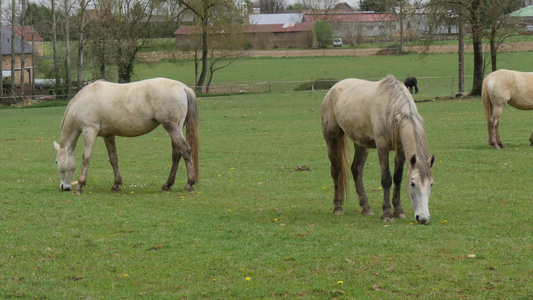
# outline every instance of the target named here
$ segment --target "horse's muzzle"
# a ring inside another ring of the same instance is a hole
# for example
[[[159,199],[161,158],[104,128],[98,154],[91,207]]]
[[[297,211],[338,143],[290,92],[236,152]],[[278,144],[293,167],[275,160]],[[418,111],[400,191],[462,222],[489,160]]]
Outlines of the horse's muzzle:
[[[415,220],[420,224],[426,225],[428,224],[430,219],[429,220],[429,216],[425,217],[421,217],[420,215],[416,215]]]

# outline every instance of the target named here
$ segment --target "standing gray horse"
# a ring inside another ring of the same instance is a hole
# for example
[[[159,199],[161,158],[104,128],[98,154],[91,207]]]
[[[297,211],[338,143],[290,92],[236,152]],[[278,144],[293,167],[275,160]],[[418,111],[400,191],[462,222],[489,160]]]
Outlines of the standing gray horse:
[[[378,82],[373,82],[357,79],[346,79],[334,85],[325,96],[322,105],[322,130],[327,144],[328,154],[331,164],[331,173],[334,185],[334,213],[343,213],[342,205],[344,200],[347,182],[346,169],[347,161],[347,136],[354,143],[355,153],[351,168],[363,215],[373,215],[362,180],[364,166],[370,148],[377,148],[381,173],[381,184],[383,188],[383,215],[381,219],[385,222],[392,221],[396,218],[405,218],[405,214],[401,206],[400,192],[404,163],[408,158],[407,187],[407,194],[413,206],[415,221],[426,225],[430,220],[430,216],[428,204],[433,180],[431,169],[435,160],[434,156],[429,156],[423,120],[418,111],[411,95],[403,84],[391,75]],[[391,176],[389,165],[389,151],[396,151],[394,177]],[[391,211],[390,190],[394,181],[394,188],[392,202],[394,206],[394,215]]]
[[[156,78],[133,83],[121,84],[98,81],[83,88],[69,103],[62,121],[60,143],[54,142],[54,146],[57,151],[56,161],[60,174],[61,182],[60,186],[61,190],[67,191],[71,190],[73,173],[76,168],[75,150],[79,136],[83,135],[84,147],[83,151],[82,166],[78,182],[73,192],[79,194],[86,184],[88,168],[90,162],[95,141],[98,136],[103,137],[107,148],[110,162],[113,168],[114,176],[114,184],[110,190],[119,191],[122,180],[119,170],[115,140],[115,136],[134,137],[146,134],[162,124],[170,136],[172,144],[172,166],[167,182],[162,186],[163,190],[168,191],[174,183],[179,162],[182,156],[185,161],[188,177],[188,182],[185,187],[185,191],[192,191],[198,175],[198,152],[199,148],[198,129],[198,117],[196,97],[193,91],[181,82],[163,78]],[[186,140],[182,130],[186,126]]]

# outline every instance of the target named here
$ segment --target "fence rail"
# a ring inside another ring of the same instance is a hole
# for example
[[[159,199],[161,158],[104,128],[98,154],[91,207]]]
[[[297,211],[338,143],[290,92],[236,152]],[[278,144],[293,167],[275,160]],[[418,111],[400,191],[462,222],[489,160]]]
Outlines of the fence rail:
[[[341,79],[324,79],[316,80],[311,78],[308,80],[282,81],[264,81],[252,83],[218,84],[209,86],[209,94],[228,94],[251,93],[270,93],[296,91],[323,91],[328,89]],[[426,97],[433,99],[434,98],[453,94],[457,92],[458,76],[426,76],[424,77],[418,77],[419,87]],[[39,95],[19,95],[13,94],[0,97],[0,105],[6,105],[19,106],[31,103],[47,101],[55,99],[64,100],[68,100],[65,95],[52,95],[48,93],[53,90],[41,90]],[[379,80],[382,78],[364,78],[373,81]],[[470,81],[473,76],[465,76],[465,80]],[[194,84],[189,87],[195,88]]]

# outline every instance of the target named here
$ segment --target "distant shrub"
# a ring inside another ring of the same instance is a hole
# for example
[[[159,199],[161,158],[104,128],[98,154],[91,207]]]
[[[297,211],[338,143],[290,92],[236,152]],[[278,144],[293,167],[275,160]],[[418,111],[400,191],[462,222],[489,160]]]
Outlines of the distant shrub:
[[[294,89],[295,91],[299,91],[318,90],[329,90],[332,86],[338,82],[338,80],[334,79],[320,79],[316,80],[303,83]]]

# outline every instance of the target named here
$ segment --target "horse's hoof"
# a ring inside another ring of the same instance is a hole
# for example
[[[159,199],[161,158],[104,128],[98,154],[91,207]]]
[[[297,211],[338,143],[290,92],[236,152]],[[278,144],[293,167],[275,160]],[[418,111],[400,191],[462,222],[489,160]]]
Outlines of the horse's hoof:
[[[73,189],[72,192],[73,194],[77,194],[77,195],[81,194],[82,191],[81,188],[77,188],[77,187]]]
[[[117,192],[121,191],[120,187],[116,186],[112,186],[111,189],[111,191],[116,192]]]
[[[406,216],[404,212],[402,211],[400,212],[396,212],[392,215],[396,218],[402,218],[400,219],[406,218]]]
[[[371,208],[363,208],[362,213],[363,216],[373,216],[374,214]]]
[[[185,191],[190,192],[194,192],[194,189],[192,185],[188,184],[184,187],[184,189]]]
[[[393,217],[390,215],[383,215],[381,218],[383,222],[393,222],[395,221],[394,217]]]
[[[166,184],[162,186],[162,190],[167,192],[171,191],[171,187]]]
[[[334,214],[337,215],[342,215],[344,212],[342,208],[335,208],[333,211]]]

